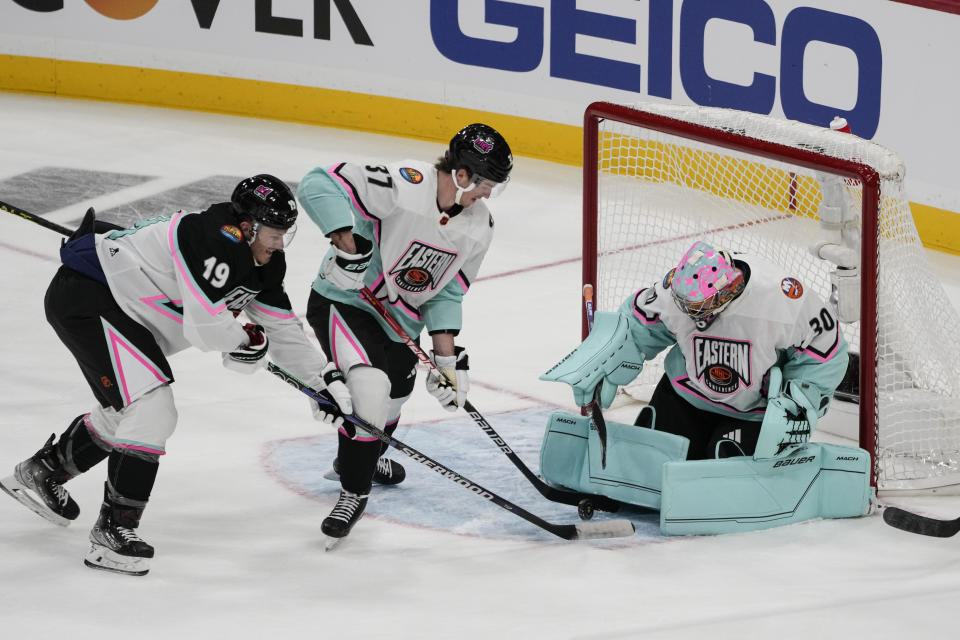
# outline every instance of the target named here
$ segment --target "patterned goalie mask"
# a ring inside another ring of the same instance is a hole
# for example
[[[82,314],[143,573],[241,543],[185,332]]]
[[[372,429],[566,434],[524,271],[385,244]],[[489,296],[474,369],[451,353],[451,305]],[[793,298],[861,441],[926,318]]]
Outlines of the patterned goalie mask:
[[[674,301],[681,310],[698,323],[708,324],[731,302],[735,299],[742,289],[743,277],[742,273],[734,267],[733,260],[729,252],[715,248],[703,241],[696,241],[684,255],[676,268],[671,271],[666,278]]]

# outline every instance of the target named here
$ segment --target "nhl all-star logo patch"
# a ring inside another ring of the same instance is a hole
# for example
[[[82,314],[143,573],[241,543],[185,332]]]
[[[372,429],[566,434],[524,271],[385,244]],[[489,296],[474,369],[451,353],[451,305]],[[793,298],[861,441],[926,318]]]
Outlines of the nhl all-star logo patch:
[[[413,184],[420,184],[423,180],[423,174],[419,170],[408,167],[404,167],[399,170],[400,174],[404,179]]]
[[[785,296],[791,299],[799,299],[803,294],[804,290],[800,281],[792,277],[785,277],[781,282],[781,289]]]
[[[224,225],[220,230],[221,234],[236,243],[240,243],[243,237],[241,230],[237,227],[233,225]]]
[[[751,343],[747,341],[739,341],[698,335],[694,336],[693,349],[697,378],[702,380],[707,387],[716,393],[731,394],[743,387],[748,387],[752,384],[751,365]]]
[[[477,136],[472,143],[473,147],[479,152],[483,154],[489,154],[493,149],[495,144],[491,136]]]
[[[400,289],[413,293],[419,293],[428,289],[435,289],[457,257],[456,253],[437,248],[418,241],[413,241],[400,258],[389,271],[388,275],[393,276],[396,284]]]

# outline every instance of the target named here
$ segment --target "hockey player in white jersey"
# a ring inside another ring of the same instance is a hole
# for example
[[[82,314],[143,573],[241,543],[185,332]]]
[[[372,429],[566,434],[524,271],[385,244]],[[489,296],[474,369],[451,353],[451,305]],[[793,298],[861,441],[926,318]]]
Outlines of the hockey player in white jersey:
[[[273,176],[262,174],[240,181],[228,202],[214,204],[201,213],[183,213],[139,222],[131,229],[92,233],[92,211],[60,252],[63,263],[45,293],[46,317],[77,361],[98,403],[91,411],[75,418],[56,443],[53,435],[37,453],[17,465],[13,474],[0,482],[2,489],[48,520],[65,526],[78,517],[80,508],[62,485],[107,458],[107,476],[100,514],[90,534],[91,549],[84,561],[88,566],[134,575],[146,574],[155,549],[136,533],[151,492],[166,443],[178,421],[171,385],[174,379],[167,357],[189,347],[221,352],[224,367],[249,374],[261,367],[268,347],[273,358],[317,389],[327,388],[345,414],[352,411],[349,395],[336,367],[308,340],[284,290],[285,263],[283,249],[295,232],[297,206],[290,188]],[[316,417],[326,421],[343,420],[337,416],[322,413]],[[236,319],[242,310],[251,322],[243,324]]]
[[[577,406],[587,406],[597,398],[603,407],[609,407],[619,386],[625,385],[638,375],[645,361],[670,348],[664,363],[665,372],[646,407],[637,416],[636,426],[607,424],[606,462],[589,452],[582,468],[569,463],[581,459],[581,450],[598,436],[566,414],[551,419],[541,454],[541,472],[552,482],[661,510],[661,525],[667,532],[714,533],[781,524],[811,517],[844,517],[864,514],[869,496],[869,455],[861,449],[845,446],[839,453],[807,442],[847,370],[848,348],[833,308],[792,274],[761,256],[728,252],[698,240],[661,281],[628,297],[617,312],[598,312],[592,332],[580,346],[541,377],[571,384]],[[829,486],[830,500],[821,501],[811,486]],[[669,508],[678,506],[693,512],[673,519]],[[761,516],[753,512],[772,500],[777,505]],[[810,512],[797,507],[806,499]]]
[[[818,417],[823,415],[847,368],[847,345],[833,312],[819,296],[777,265],[759,256],[728,253],[699,240],[686,252],[677,267],[669,271],[660,283],[641,289],[625,300],[616,316],[625,320],[621,339],[629,342],[634,354],[629,360],[638,365],[671,346],[664,365],[665,371],[649,403],[656,409],[657,429],[689,438],[688,459],[713,458],[718,441],[739,430],[738,449],[752,456],[759,445],[762,455],[778,455],[791,445],[806,442]],[[609,406],[625,373],[632,379],[639,373],[639,367],[609,373],[603,368],[577,376],[563,373],[571,364],[566,360],[544,375],[551,380],[559,375],[572,384],[578,405],[589,405],[595,387],[600,384],[602,406]],[[774,366],[782,372],[782,394],[768,402],[768,381]],[[597,313],[597,325],[602,331],[607,325]]]
[[[396,428],[402,406],[411,394],[415,383],[417,358],[357,291],[367,286],[408,334],[416,339],[425,328],[431,337],[434,364],[454,383],[449,385],[429,373],[426,388],[444,407],[452,411],[465,402],[469,387],[467,353],[454,343],[461,327],[461,300],[475,278],[492,239],[494,221],[483,200],[501,193],[508,181],[514,160],[507,142],[494,128],[478,123],[467,126],[453,136],[448,148],[435,164],[415,160],[365,165],[342,163],[310,171],[299,184],[298,194],[302,207],[332,243],[314,282],[306,315],[327,355],[343,372],[358,416],[391,434]],[[363,513],[372,483],[394,484],[404,480],[404,470],[398,462],[380,457],[386,449],[376,438],[343,425],[340,429],[338,455],[333,464],[342,488],[337,505],[322,524],[322,531],[331,538],[345,537]]]

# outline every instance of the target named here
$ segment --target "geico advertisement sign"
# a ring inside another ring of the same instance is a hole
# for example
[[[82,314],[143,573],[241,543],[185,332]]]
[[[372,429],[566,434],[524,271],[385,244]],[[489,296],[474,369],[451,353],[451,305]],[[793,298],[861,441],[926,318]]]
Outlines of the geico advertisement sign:
[[[505,72],[483,77],[503,79],[494,89],[513,90],[580,104],[587,97],[609,97],[613,91],[575,90],[558,79],[632,94],[770,114],[778,107],[787,118],[825,126],[836,114],[846,117],[856,134],[869,139],[876,133],[880,120],[883,53],[878,31],[865,20],[854,15],[775,0],[689,0],[607,1],[601,7],[582,1],[432,0],[428,3],[389,2],[382,5],[368,0],[316,0],[300,3],[265,0],[221,7],[219,0],[192,0],[177,11],[193,11],[198,33],[210,29],[219,14],[230,11],[230,28],[307,39],[331,40],[331,20],[341,21],[353,42],[337,42],[341,53],[364,44],[364,55],[338,57],[337,68],[384,72],[383,64],[390,63],[390,77],[407,76],[414,83],[440,80],[463,83],[463,65]],[[83,0],[105,17],[126,20],[144,16],[157,6],[157,0]],[[40,13],[62,10],[64,0],[3,0]],[[304,64],[302,43],[289,43],[290,62]],[[238,11],[252,13],[252,20],[238,21]],[[242,47],[242,33],[233,33],[235,46]]]
[[[577,52],[577,38],[583,36],[636,45],[641,20],[578,8],[576,0],[552,0],[548,17],[544,8],[518,2],[488,1],[485,21],[516,28],[516,38],[509,43],[468,36],[457,20],[456,2],[431,1],[431,34],[439,53],[459,63],[524,73],[549,65],[549,76],[667,99],[687,98],[695,104],[732,108],[766,114],[773,112],[778,96],[785,117],[824,126],[835,115],[845,116],[856,134],[869,139],[877,130],[881,110],[882,46],[876,30],[862,18],[810,7],[795,7],[780,20],[765,0],[650,0],[646,5],[646,64]],[[804,62],[810,45],[832,47],[834,55],[856,57],[856,69],[844,80],[855,89],[855,104],[820,104],[804,93],[804,86],[819,69]],[[750,79],[745,83],[735,83],[710,74],[711,57],[723,59],[722,66]],[[725,30],[726,38],[710,37],[718,20],[743,27],[738,30]],[[779,57],[778,74],[760,73],[756,68]],[[674,62],[678,62],[681,93],[675,85]],[[731,47],[756,56],[736,56]],[[549,52],[544,41],[549,33]]]

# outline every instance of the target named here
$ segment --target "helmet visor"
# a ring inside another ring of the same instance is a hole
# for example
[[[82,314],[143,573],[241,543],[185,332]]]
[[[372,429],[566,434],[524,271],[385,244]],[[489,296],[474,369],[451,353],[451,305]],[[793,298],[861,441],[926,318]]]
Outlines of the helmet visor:
[[[497,182],[474,173],[471,178],[472,184],[472,188],[476,193],[482,197],[494,198],[499,196],[505,189],[509,181],[509,176],[502,182]]]
[[[287,249],[291,244],[296,234],[297,228],[296,224],[291,225],[290,227],[285,229],[257,223],[255,227],[256,233],[255,237],[264,245],[274,249]]]

